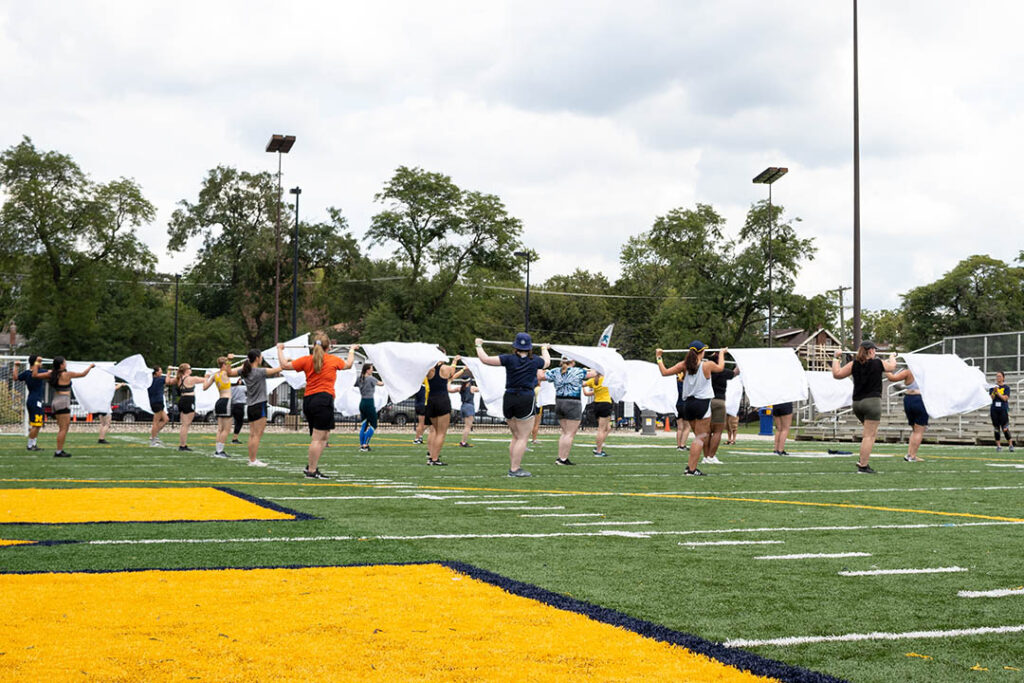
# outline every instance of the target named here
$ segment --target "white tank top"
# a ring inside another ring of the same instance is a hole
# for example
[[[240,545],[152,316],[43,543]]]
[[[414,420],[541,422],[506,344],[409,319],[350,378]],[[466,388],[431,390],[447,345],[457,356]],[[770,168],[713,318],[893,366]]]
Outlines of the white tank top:
[[[905,391],[916,391],[920,392],[920,387],[915,378],[914,381],[905,385]]]
[[[684,374],[682,394],[684,400],[691,397],[702,399],[710,399],[714,397],[713,387],[710,378],[704,376],[702,364],[696,371],[696,374]]]

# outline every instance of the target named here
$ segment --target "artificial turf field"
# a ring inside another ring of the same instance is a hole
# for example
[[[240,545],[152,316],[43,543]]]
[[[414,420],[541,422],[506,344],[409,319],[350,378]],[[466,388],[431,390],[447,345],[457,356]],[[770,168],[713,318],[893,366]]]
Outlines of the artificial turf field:
[[[353,432],[335,432],[320,464],[329,482],[302,478],[308,444],[304,434],[267,434],[260,451],[267,469],[246,467],[244,446],[235,446],[231,460],[211,458],[213,434],[192,434],[193,454],[148,447],[143,434],[112,434],[104,447],[90,433],[69,436],[70,459],[52,458],[52,434],[43,433],[40,452],[27,453],[21,437],[0,437],[0,680],[89,678],[466,680],[593,679],[743,680],[738,668],[715,669],[713,660],[689,661],[675,642],[714,655],[718,644],[850,681],[1024,680],[1024,454],[977,447],[923,445],[921,463],[903,462],[904,445],[878,445],[872,463],[879,475],[856,475],[853,455],[828,455],[828,448],[854,451],[857,444],[790,443],[790,457],[773,456],[769,442],[748,439],[719,450],[723,465],[702,465],[709,477],[682,477],[685,458],[668,438],[612,436],[604,459],[591,456],[592,433],[578,436],[573,467],[555,466],[556,436],[548,433],[523,462],[533,478],[508,479],[507,435],[480,432],[472,449],[458,448],[454,431],[442,455],[449,468],[425,467],[425,450],[404,434],[378,433],[371,453],[359,453]],[[800,680],[801,674],[779,670],[778,680]],[[632,630],[621,643],[617,622]]]

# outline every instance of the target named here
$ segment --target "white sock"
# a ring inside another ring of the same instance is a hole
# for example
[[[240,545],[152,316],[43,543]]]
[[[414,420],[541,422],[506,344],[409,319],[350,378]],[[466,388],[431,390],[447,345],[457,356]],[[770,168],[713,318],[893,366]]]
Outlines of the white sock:
[[[222,442],[217,442],[216,445],[216,452],[223,452],[225,444]]]
[[[33,448],[36,444],[36,440],[37,439],[32,438],[28,439],[28,446]]]

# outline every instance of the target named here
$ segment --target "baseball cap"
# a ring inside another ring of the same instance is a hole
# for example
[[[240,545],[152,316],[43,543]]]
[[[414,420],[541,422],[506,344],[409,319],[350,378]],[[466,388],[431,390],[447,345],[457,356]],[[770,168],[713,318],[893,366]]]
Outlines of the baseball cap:
[[[690,349],[694,350],[698,353],[706,348],[705,344],[698,340],[695,340],[690,343],[689,348]]]
[[[860,346],[866,349],[877,349],[877,345],[873,341],[867,340],[862,341]]]
[[[533,345],[531,336],[528,333],[522,332],[516,335],[513,345],[515,349],[525,351],[530,351]]]

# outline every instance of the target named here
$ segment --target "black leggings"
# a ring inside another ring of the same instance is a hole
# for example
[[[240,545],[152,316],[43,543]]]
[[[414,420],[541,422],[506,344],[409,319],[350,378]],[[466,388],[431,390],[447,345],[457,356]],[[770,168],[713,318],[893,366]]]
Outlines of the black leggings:
[[[234,423],[234,434],[235,436],[239,435],[242,429],[243,425],[246,407],[244,403],[232,403],[232,408],[231,412]]]

